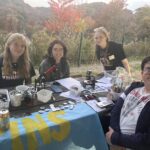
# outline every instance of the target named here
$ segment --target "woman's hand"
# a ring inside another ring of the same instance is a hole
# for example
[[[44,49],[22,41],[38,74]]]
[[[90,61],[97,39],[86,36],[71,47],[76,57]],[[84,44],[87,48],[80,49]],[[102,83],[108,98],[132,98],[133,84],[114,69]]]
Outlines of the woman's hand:
[[[110,126],[109,129],[109,130],[106,134],[106,139],[108,144],[111,145],[112,145],[111,141],[111,137],[114,131]]]

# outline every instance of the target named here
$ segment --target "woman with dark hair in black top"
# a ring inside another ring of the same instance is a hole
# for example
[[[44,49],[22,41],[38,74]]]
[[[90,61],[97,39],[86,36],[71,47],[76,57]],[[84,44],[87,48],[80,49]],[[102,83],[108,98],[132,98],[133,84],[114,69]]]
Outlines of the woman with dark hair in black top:
[[[62,41],[58,40],[54,40],[50,45],[47,52],[48,52],[47,56],[41,63],[39,69],[39,71],[41,75],[48,71],[52,66],[56,66],[56,69],[47,75],[46,76],[46,81],[52,81],[63,78],[69,77],[70,74],[69,65],[66,58],[67,50],[66,46],[65,45]]]
[[[111,41],[109,41],[109,34],[107,30],[103,27],[98,27],[100,28],[97,28],[93,31],[95,32],[94,37],[96,44],[96,55],[98,60],[100,60],[104,67],[104,70],[115,70],[117,66],[118,67],[124,67],[130,76],[131,76],[130,67],[127,59],[124,52],[123,47],[122,45]]]

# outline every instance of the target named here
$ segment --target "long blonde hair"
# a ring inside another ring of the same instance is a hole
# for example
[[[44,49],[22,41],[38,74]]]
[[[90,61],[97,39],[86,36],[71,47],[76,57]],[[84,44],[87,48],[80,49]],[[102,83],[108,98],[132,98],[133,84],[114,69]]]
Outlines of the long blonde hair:
[[[28,48],[29,42],[23,34],[18,33],[14,33],[9,36],[5,45],[5,47],[3,55],[3,74],[4,76],[8,76],[12,75],[13,70],[12,67],[12,57],[10,51],[10,44],[16,41],[20,40],[24,43],[25,47],[24,53],[22,54],[18,60],[18,72],[21,77],[25,78],[29,78],[30,76],[30,61]]]

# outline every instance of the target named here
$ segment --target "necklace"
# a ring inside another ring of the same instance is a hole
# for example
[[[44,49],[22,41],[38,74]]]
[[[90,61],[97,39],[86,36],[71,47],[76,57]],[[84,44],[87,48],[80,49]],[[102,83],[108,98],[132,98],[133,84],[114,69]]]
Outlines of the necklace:
[[[16,78],[17,74],[18,64],[16,63],[12,63],[12,73],[14,78]]]
[[[18,64],[16,63],[12,63],[12,68],[13,70],[17,70],[18,66]]]

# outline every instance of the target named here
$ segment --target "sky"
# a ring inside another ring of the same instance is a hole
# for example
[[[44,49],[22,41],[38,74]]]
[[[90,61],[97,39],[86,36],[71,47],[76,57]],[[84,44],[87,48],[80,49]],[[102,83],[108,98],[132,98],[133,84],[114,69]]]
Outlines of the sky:
[[[127,0],[127,4],[128,4],[127,8],[133,10],[134,10],[145,5],[149,5],[150,7],[150,0]],[[48,0],[25,0],[23,1],[27,3],[33,7],[49,7]],[[110,3],[108,2],[112,0],[78,0],[78,4],[82,3],[86,3],[99,2],[103,2],[108,3]]]

